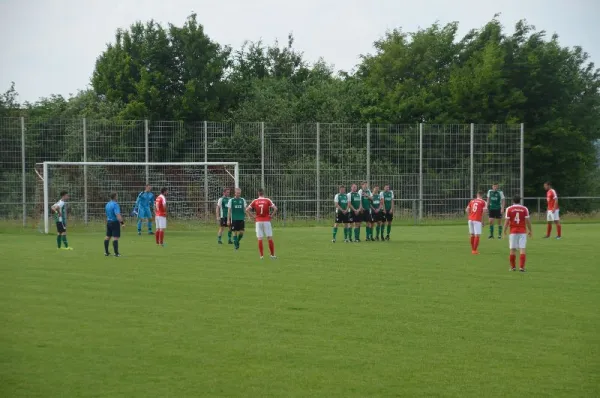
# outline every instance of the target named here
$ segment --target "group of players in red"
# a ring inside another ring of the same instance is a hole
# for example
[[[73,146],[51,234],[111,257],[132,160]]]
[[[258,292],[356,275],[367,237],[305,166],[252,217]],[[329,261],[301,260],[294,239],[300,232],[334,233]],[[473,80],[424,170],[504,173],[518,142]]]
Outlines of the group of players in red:
[[[508,206],[505,211],[503,210],[505,220],[504,229],[504,234],[509,233],[509,251],[510,271],[516,271],[516,256],[518,250],[519,252],[519,272],[525,272],[526,256],[526,249],[527,237],[532,237],[532,227],[530,219],[529,210],[525,206],[520,203],[522,199],[519,195],[515,195],[512,200],[512,205]],[[483,215],[485,210],[487,210],[487,203],[483,198],[483,192],[478,192],[476,198],[470,201],[466,209],[468,217],[468,222],[472,254],[479,254],[478,248],[483,225]],[[550,238],[552,231],[552,224],[555,224],[557,229],[557,239],[561,239],[562,235],[562,228],[559,215],[558,197],[550,182],[546,182],[543,187],[546,191],[547,209],[547,231],[544,238]],[[490,219],[490,224],[494,221]]]

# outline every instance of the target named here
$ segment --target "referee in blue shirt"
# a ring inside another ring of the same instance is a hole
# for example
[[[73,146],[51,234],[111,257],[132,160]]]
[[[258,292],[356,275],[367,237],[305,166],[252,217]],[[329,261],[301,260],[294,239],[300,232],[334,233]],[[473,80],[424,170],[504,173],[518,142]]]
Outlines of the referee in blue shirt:
[[[109,248],[109,244],[111,237],[113,240],[114,257],[120,257],[118,246],[118,241],[120,237],[120,231],[121,227],[124,223],[121,213],[119,204],[117,202],[117,193],[110,193],[110,201],[106,204],[105,209],[107,220],[106,236],[104,242],[105,256],[110,256]]]

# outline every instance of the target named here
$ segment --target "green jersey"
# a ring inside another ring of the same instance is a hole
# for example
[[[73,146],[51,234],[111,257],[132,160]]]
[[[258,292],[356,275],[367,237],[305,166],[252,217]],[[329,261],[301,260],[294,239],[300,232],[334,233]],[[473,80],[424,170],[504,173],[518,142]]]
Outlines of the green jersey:
[[[245,220],[246,209],[247,205],[245,198],[235,198],[235,197],[228,200],[227,207],[231,213],[231,221],[241,221]]]
[[[352,207],[357,210],[360,206],[361,202],[361,197],[359,193],[357,192],[351,192],[348,194],[348,198]]]
[[[391,191],[385,191],[381,192],[380,196],[384,203],[384,209],[389,212],[392,208],[394,197],[393,191],[389,190]]]
[[[348,196],[349,195],[345,194],[337,193],[334,198],[334,202],[343,210],[347,210],[348,208],[349,201]],[[336,206],[336,212],[339,210]]]
[[[371,200],[370,198],[372,194],[370,190],[367,189],[365,190],[360,189],[358,193],[361,197],[362,206],[364,210],[369,210],[371,206]]]
[[[223,218],[227,218],[228,216],[228,202],[232,199],[229,197],[224,196],[218,199],[217,206],[219,206],[220,217]]]
[[[52,207],[56,210],[54,211],[53,216],[55,223],[62,222],[65,226],[66,224],[66,204],[62,199],[55,203]]]
[[[489,209],[492,210],[500,210],[502,207],[502,203],[505,197],[504,196],[503,192],[500,190],[489,190],[487,194],[487,198],[489,199]]]
[[[379,209],[381,204],[381,198],[380,193],[376,193],[378,194],[373,194],[371,207],[374,209]]]

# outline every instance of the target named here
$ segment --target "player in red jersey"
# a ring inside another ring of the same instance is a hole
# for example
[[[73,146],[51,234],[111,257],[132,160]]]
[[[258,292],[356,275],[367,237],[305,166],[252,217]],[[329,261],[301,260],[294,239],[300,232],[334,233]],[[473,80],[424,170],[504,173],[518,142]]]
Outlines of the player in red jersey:
[[[469,230],[471,237],[471,242],[472,254],[479,254],[478,249],[480,238],[482,231],[482,226],[483,214],[487,207],[487,203],[482,199],[483,193],[481,192],[477,192],[476,198],[470,201],[466,209],[468,216],[468,222]]]
[[[562,227],[560,222],[558,201],[558,197],[556,191],[552,188],[552,184],[549,182],[544,183],[544,188],[547,192],[546,196],[547,204],[547,232],[545,238],[550,238],[552,230],[552,223],[556,224],[557,231],[557,235],[556,239],[561,239],[562,233]]]
[[[247,212],[254,211],[255,215],[254,217],[256,222],[256,233],[258,240],[258,245],[261,260],[263,257],[263,238],[267,237],[270,253],[270,257],[276,260],[274,244],[272,237],[271,217],[277,212],[277,208],[273,202],[268,198],[264,197],[264,192],[261,188],[258,192],[259,197],[251,202],[247,208]],[[271,213],[271,208],[274,211]]]
[[[527,236],[532,237],[532,228],[528,209],[524,206],[520,204],[521,200],[521,196],[517,195],[513,197],[513,204],[506,209],[504,232],[506,234],[510,227],[509,245],[510,251],[510,271],[516,271],[516,253],[518,249],[520,253],[519,268],[520,272],[525,272],[526,254],[526,248]]]
[[[167,203],[166,205],[167,188],[161,188],[160,195],[156,198],[155,203],[155,212],[156,232],[155,237],[157,246],[158,245],[164,246],[164,236],[165,230],[167,226]]]

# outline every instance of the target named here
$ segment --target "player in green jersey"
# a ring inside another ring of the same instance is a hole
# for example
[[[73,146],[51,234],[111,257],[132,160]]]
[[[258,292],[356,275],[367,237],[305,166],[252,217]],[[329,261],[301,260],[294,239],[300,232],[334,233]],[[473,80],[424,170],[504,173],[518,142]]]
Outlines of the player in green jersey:
[[[216,212],[217,222],[219,223],[218,236],[218,244],[222,244],[222,235],[225,227],[227,227],[228,217],[228,209],[227,205],[230,199],[230,188],[225,188],[223,192],[223,196],[217,200]],[[231,229],[228,229],[228,244],[233,244],[232,237],[232,233]]]
[[[241,197],[241,188],[235,188],[235,196],[229,200],[227,204],[228,212],[227,216],[228,218],[228,223],[227,223],[234,235],[233,239],[235,250],[238,250],[245,231],[245,220],[247,203],[245,199]]]
[[[367,182],[363,181],[361,184],[361,188],[358,192],[361,198],[361,205],[362,209],[361,216],[361,221],[366,223],[366,241],[374,241],[372,232],[373,230],[373,222],[372,218],[371,209],[372,193],[368,187]],[[358,227],[360,230],[360,223]]]
[[[61,242],[64,246],[64,250],[73,250],[68,246],[66,226],[67,209],[66,202],[69,198],[68,192],[64,191],[60,192],[60,197],[59,201],[54,204],[51,208],[54,218],[55,223],[57,228],[57,245],[58,249],[61,249]]]
[[[352,183],[351,187],[351,191],[348,195],[348,199],[350,211],[348,220],[352,228],[354,228],[354,242],[360,242],[360,228],[361,212],[362,208],[361,203],[361,197],[357,190],[357,185]],[[351,231],[350,232],[350,242],[352,240]]]
[[[372,195],[371,206],[371,211],[373,223],[375,226],[376,232],[374,240],[379,241],[381,235],[381,241],[384,241],[383,227],[384,215],[382,204],[382,199],[379,191],[379,187],[376,185],[373,189]]]
[[[390,185],[385,185],[384,190],[380,195],[383,202],[384,221],[387,223],[387,231],[385,239],[389,241],[390,237],[391,228],[393,219],[394,207],[394,193],[390,189]],[[380,231],[383,239],[383,225]]]
[[[332,242],[335,243],[338,229],[338,224],[344,224],[344,242],[347,243],[351,240],[351,230],[349,220],[349,199],[344,185],[340,185],[339,189],[339,193],[334,196],[335,212],[335,222],[333,228],[333,237]]]
[[[505,205],[505,197],[503,193],[499,188],[499,184],[495,183],[492,185],[492,189],[488,190],[487,197],[487,205],[489,213],[489,228],[490,234],[488,239],[494,239],[494,221],[497,220],[498,227],[499,231],[498,235],[498,239],[502,239],[502,221]]]

